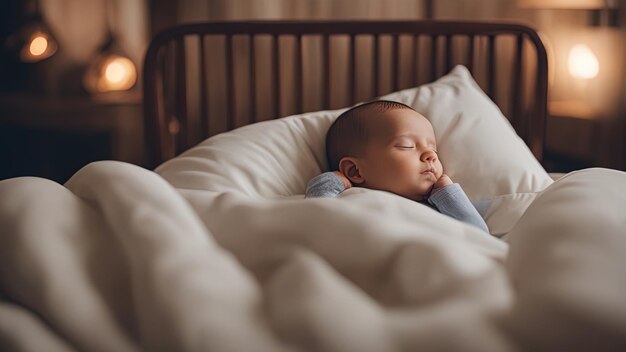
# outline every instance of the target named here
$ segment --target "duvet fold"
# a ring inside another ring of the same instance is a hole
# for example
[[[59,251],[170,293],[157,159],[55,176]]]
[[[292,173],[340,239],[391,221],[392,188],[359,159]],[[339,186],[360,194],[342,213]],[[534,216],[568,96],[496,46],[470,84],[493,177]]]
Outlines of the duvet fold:
[[[449,351],[590,350],[624,350],[626,345],[626,270],[626,215],[626,196],[621,190],[626,183],[626,173],[594,168],[570,174],[551,185],[535,199],[503,241],[418,204],[384,192],[351,189],[337,199],[256,198],[235,192],[212,192],[182,186],[177,180],[125,163],[108,161],[89,164],[63,185],[37,178],[19,178],[0,181],[0,349],[22,351],[205,351],[395,351],[432,350]]]

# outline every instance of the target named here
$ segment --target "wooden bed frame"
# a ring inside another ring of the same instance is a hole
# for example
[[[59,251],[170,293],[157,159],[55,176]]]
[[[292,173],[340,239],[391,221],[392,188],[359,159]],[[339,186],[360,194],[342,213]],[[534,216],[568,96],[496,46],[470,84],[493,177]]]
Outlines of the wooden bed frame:
[[[445,74],[457,63],[468,67],[481,87],[498,105],[538,160],[542,161],[547,104],[548,68],[546,51],[536,31],[522,24],[436,21],[259,21],[255,22],[221,22],[186,24],[174,27],[157,34],[149,45],[144,64],[144,96],[145,136],[148,166],[152,168],[213,135],[253,122],[305,112],[346,107],[394,91],[428,82]]]

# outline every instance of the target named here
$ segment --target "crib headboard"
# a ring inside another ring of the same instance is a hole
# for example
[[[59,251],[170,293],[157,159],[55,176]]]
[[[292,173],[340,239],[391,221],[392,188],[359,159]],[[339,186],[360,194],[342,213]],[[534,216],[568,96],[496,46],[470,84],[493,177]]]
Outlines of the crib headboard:
[[[468,67],[481,87],[496,103],[537,158],[542,161],[547,104],[548,68],[546,51],[536,31],[522,24],[438,21],[257,21],[253,22],[217,22],[180,25],[161,32],[152,39],[145,58],[143,88],[144,92],[145,135],[148,166],[153,167],[189,148],[207,137],[254,122],[303,112],[345,107],[394,91],[428,82],[445,74],[457,63]]]

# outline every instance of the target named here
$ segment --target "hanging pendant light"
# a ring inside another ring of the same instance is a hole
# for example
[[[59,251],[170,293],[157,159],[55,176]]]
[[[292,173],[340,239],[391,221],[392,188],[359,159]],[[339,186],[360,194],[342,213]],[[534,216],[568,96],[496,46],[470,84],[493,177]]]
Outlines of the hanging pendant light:
[[[22,62],[29,63],[35,63],[46,59],[54,55],[58,47],[57,42],[51,30],[44,20],[41,14],[38,0],[34,1],[34,11],[25,21],[16,32],[9,36],[6,42],[7,47],[17,55]]]
[[[115,91],[122,91],[131,89],[135,84],[137,80],[137,73],[135,65],[129,57],[125,55],[118,43],[109,23],[109,7],[107,1],[107,38],[98,51],[98,53],[88,66],[84,76],[83,83],[86,90],[93,94]]]
[[[97,56],[88,66],[84,76],[83,83],[86,90],[93,94],[115,91],[121,91],[128,90],[135,85],[137,78],[137,72],[134,64],[120,49],[116,47],[115,40],[112,34],[109,34],[109,38],[101,48]]]

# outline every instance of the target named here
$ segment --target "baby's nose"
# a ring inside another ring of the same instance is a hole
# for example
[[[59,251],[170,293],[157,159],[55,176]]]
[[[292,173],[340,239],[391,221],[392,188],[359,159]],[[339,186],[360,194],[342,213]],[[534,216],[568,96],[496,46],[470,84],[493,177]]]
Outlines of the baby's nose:
[[[425,161],[430,161],[432,162],[437,160],[437,154],[433,151],[426,151],[426,152],[422,154],[422,160]]]

